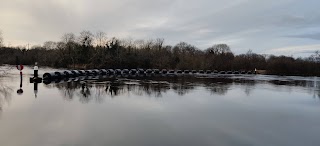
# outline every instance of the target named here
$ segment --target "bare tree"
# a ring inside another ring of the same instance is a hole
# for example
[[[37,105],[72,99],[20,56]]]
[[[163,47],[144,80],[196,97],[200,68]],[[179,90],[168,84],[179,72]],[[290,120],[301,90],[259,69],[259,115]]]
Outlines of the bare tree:
[[[113,38],[108,41],[107,41],[106,45],[108,49],[118,49],[118,47],[120,44],[120,42],[117,38],[113,37]]]
[[[158,38],[155,40],[155,44],[158,50],[159,48],[159,50],[163,47],[164,41],[164,39],[162,38]]]
[[[107,41],[106,33],[102,32],[103,31],[98,31],[95,36],[95,40],[96,46],[100,47],[105,46],[105,45]]]
[[[146,41],[144,45],[144,49],[150,50],[152,47],[154,43],[154,40],[152,39],[150,39]]]
[[[144,43],[145,43],[145,40],[139,39],[140,40],[136,40],[133,42],[136,49],[139,49],[137,48],[141,49],[142,48]]]
[[[47,41],[43,44],[43,48],[46,48],[44,49],[49,50],[56,49],[58,44],[59,43],[51,41]]]
[[[310,59],[311,61],[319,63],[320,61],[320,52],[318,51],[317,50],[314,54],[309,57],[309,61]]]
[[[92,46],[94,38],[94,35],[89,31],[82,31],[80,34],[79,38],[78,39],[79,43],[84,46],[87,47]]]
[[[222,54],[231,53],[231,51],[230,47],[226,44],[218,44],[214,45],[206,50],[207,53],[218,55]]]
[[[62,41],[63,43],[62,49],[65,51],[61,52],[64,60],[65,60],[67,64],[71,64],[72,62],[74,68],[75,66],[76,57],[75,50],[75,44],[76,46],[75,41],[76,37],[75,36],[73,33],[67,33],[62,36]],[[57,44],[57,47],[62,47],[59,45],[62,45],[62,44]]]
[[[64,42],[66,44],[70,43],[74,43],[75,42],[75,38],[76,38],[74,34],[72,33],[67,33],[63,35],[62,38],[62,42]]]
[[[132,38],[124,38],[126,39],[121,39],[120,41],[120,45],[129,49],[135,48],[134,47],[134,42]]]

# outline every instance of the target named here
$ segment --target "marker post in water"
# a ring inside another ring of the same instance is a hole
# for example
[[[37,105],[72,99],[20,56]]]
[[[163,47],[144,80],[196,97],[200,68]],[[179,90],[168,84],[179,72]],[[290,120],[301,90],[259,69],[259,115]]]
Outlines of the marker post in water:
[[[41,83],[42,82],[42,78],[39,77],[38,73],[38,69],[37,62],[35,62],[34,71],[33,75],[35,76],[31,77],[30,78],[30,83]]]
[[[35,81],[38,77],[38,69],[37,62],[35,62],[34,71],[34,79]]]
[[[18,95],[19,94],[22,94],[23,93],[22,84],[22,79],[23,81],[22,75],[22,71],[24,67],[24,66],[20,64],[19,59],[20,58],[16,57],[16,67],[20,72],[20,89],[17,90]]]
[[[38,84],[39,80],[38,75],[38,69],[37,62],[35,62],[34,71],[34,79],[33,77],[34,83],[34,90],[35,98],[37,98],[38,88]]]
[[[38,89],[38,84],[41,83],[42,83],[42,78],[39,77],[38,73],[38,69],[39,69],[37,65],[38,65],[36,61],[35,63],[34,70],[34,76],[32,77],[30,77],[30,83],[33,83],[34,85],[34,91],[35,97],[37,97]]]

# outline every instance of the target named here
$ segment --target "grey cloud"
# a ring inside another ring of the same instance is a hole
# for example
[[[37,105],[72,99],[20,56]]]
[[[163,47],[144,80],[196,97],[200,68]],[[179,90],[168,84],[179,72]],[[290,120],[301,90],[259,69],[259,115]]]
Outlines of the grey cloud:
[[[5,10],[28,16],[28,20],[17,20],[13,18],[0,18],[2,21],[13,23],[22,21],[29,21],[33,23],[26,25],[9,26],[5,22],[6,26],[0,26],[5,28],[4,33],[8,33],[12,34],[10,39],[17,38],[23,40],[41,43],[48,40],[59,40],[62,34],[68,32],[72,32],[77,33],[83,30],[97,31],[100,30],[105,31],[109,36],[124,37],[131,37],[135,39],[144,39],[160,37],[165,39],[168,43],[173,44],[183,41],[196,45],[203,49],[217,42],[225,41],[230,43],[239,53],[247,51],[249,48],[257,52],[267,49],[281,47],[297,45],[307,45],[314,42],[301,41],[297,44],[289,38],[311,39],[320,40],[320,35],[311,33],[306,34],[302,32],[307,30],[312,32],[320,23],[320,11],[318,11],[319,2],[315,0],[311,0],[307,2],[298,0],[229,0],[222,1],[214,0],[201,0],[197,1],[191,0],[124,0],[120,1],[114,0],[30,0],[26,1],[12,0],[4,0],[0,6],[0,13]],[[290,36],[285,42],[282,41],[283,36]],[[19,35],[14,31],[20,31]]]
[[[309,34],[307,34],[293,35],[287,37],[300,38],[305,38],[309,39],[320,40],[320,33],[313,33]]]
[[[282,31],[291,28],[293,29],[299,26],[317,25],[318,23],[311,18],[305,17],[300,17],[290,14],[290,7],[285,11],[282,9],[286,8],[290,1],[286,2],[286,1],[274,4],[269,4],[273,2],[266,1],[262,3],[261,2],[244,1],[243,3],[239,3],[230,7],[228,7],[220,11],[216,11],[210,14],[198,12],[196,16],[186,18],[182,16],[175,16],[179,19],[170,20],[174,22],[170,22],[171,26],[163,26],[162,28],[148,29],[146,33],[150,32],[152,35],[159,34],[169,34],[169,36],[173,36],[183,38],[190,40],[198,39],[205,40],[211,39],[214,43],[214,40],[222,38],[239,37],[241,38],[250,36],[255,37],[260,37],[274,35],[278,35],[278,31]],[[207,33],[204,33],[198,36],[195,36],[196,32],[202,29],[207,30]],[[246,34],[248,36],[239,36],[239,35],[247,32],[250,32]],[[181,27],[186,29],[181,29]]]

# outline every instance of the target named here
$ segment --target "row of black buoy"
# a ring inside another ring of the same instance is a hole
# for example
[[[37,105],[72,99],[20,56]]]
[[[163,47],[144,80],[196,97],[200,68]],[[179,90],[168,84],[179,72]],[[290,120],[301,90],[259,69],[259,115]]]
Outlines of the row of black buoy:
[[[171,70],[161,69],[163,70],[155,69],[145,69],[147,70],[141,69],[130,69],[132,70],[126,69],[95,69],[91,70],[71,70],[59,71],[48,73],[43,74],[43,79],[46,80],[60,79],[67,78],[73,78],[81,76],[88,76],[109,75],[122,75],[151,74],[201,74],[252,74],[255,72],[251,71],[221,71],[219,72],[215,70],[214,71],[208,70]]]

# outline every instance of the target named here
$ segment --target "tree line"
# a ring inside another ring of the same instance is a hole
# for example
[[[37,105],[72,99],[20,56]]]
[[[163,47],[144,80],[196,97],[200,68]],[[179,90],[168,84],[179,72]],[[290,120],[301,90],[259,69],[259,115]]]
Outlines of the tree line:
[[[94,34],[89,31],[82,31],[78,36],[72,33],[65,33],[58,42],[48,41],[42,45],[34,46],[30,49],[23,47],[7,47],[3,45],[3,39],[0,34],[0,64],[16,64],[16,56],[19,57],[22,64],[31,65],[37,62],[43,66],[69,68],[74,69],[109,68],[145,68],[174,69],[189,70],[194,69],[198,70],[239,71],[247,71],[256,69],[265,70],[267,74],[287,75],[295,75],[316,76],[320,76],[320,54],[318,51],[309,57],[305,58],[295,58],[288,56],[263,55],[254,53],[250,50],[244,54],[235,55],[227,44],[215,44],[205,50],[201,50],[195,46],[185,42],[181,42],[173,46],[164,44],[164,39],[136,40],[129,39],[107,38],[105,33],[101,32]]]

